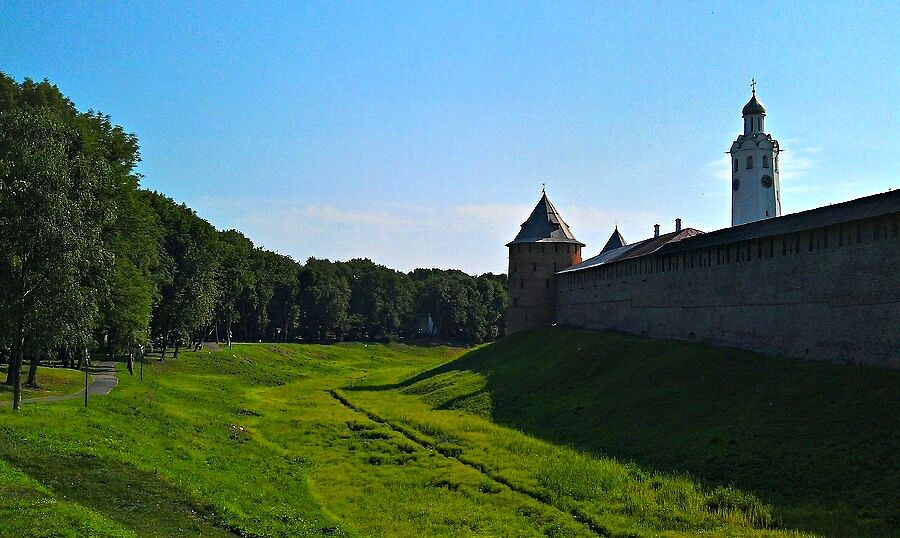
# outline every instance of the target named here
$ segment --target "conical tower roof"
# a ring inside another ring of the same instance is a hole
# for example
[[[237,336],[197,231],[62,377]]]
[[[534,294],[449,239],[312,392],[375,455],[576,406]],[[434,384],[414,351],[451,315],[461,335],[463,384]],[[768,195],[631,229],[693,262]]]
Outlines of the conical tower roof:
[[[564,243],[572,243],[584,246],[584,244],[575,239],[568,226],[547,196],[545,191],[529,217],[521,226],[520,231],[513,241],[505,246],[521,243],[547,242]]]
[[[626,242],[616,226],[614,231],[609,239],[601,251],[601,253],[617,248],[627,245],[627,242]]]

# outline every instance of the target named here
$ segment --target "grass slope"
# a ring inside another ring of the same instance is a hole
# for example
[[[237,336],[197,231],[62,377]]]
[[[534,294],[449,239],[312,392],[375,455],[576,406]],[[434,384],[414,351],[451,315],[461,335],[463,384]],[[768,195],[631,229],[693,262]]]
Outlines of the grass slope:
[[[33,404],[16,413],[0,410],[0,536],[297,536],[301,535],[394,536],[452,535],[559,536],[628,535],[636,536],[727,535],[776,535],[784,532],[768,529],[769,509],[752,496],[734,488],[701,485],[692,479],[593,456],[540,438],[550,433],[532,426],[532,435],[492,421],[490,415],[513,409],[502,402],[514,394],[550,405],[549,371],[533,361],[530,374],[518,372],[519,387],[506,386],[502,395],[493,385],[515,369],[512,364],[547,340],[583,337],[582,333],[552,332],[517,337],[464,354],[460,349],[395,345],[235,345],[233,349],[184,353],[180,360],[147,365],[143,384],[120,368],[118,388],[84,408],[79,401]],[[570,413],[546,424],[561,437],[578,426],[579,416]],[[523,399],[514,406],[529,414]]]
[[[65,395],[77,393],[84,388],[84,372],[67,368],[53,368],[39,367],[37,374],[38,388],[30,388],[24,385],[24,377],[27,373],[27,366],[23,376],[22,399]],[[12,402],[13,387],[0,383],[0,402]],[[5,379],[7,370],[7,366],[1,366],[0,375]]]
[[[556,328],[519,334],[474,351],[449,364],[413,378],[399,386],[367,387],[374,392],[358,392],[385,413],[398,412],[397,394],[411,396],[431,410],[475,414],[559,445],[569,445],[588,452],[606,454],[662,471],[691,474],[710,486],[730,484],[754,493],[773,506],[775,518],[787,526],[834,535],[897,535],[900,531],[900,426],[900,371],[789,360],[687,343],[641,338],[611,333]],[[546,465],[533,473],[532,480],[578,489],[579,471],[554,471]],[[542,480],[540,473],[557,473]]]

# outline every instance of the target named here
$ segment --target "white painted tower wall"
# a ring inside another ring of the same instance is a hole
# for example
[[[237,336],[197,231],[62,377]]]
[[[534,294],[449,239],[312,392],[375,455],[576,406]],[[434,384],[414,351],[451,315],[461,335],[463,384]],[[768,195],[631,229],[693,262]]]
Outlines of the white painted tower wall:
[[[781,215],[781,205],[778,155],[779,151],[778,142],[765,132],[765,112],[758,114],[744,114],[744,134],[737,138],[729,150],[732,182],[732,226],[756,221]]]

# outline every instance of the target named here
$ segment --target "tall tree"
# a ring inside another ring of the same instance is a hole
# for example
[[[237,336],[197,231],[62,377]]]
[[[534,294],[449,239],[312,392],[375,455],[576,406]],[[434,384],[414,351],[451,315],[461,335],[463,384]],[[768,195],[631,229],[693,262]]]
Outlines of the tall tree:
[[[298,295],[303,333],[307,338],[318,339],[342,338],[347,330],[349,321],[348,309],[351,291],[346,279],[340,274],[337,267],[329,261],[310,258],[300,272]]]
[[[248,340],[251,313],[256,307],[255,281],[256,277],[253,271],[253,263],[254,247],[252,242],[236,230],[218,232],[218,243],[219,265],[218,280],[219,290],[216,306],[217,317],[224,322],[227,344],[231,347],[234,321],[240,319],[244,338]]]
[[[215,229],[206,221],[200,218],[184,204],[179,205],[169,198],[154,192],[141,191],[142,195],[156,214],[162,228],[164,249],[163,264],[165,268],[160,301],[154,308],[152,326],[163,347],[162,359],[170,342],[174,345],[176,358],[184,341],[211,324],[217,293],[217,237]]]
[[[112,262],[112,256],[102,242],[102,231],[112,212],[102,194],[111,172],[104,161],[89,158],[85,153],[81,138],[59,120],[57,115],[42,109],[10,110],[0,114],[0,242],[2,287],[4,316],[13,322],[12,340],[13,350],[9,372],[14,389],[13,408],[18,408],[21,395],[21,366],[26,349],[38,353],[53,344],[58,345],[65,338],[87,343],[96,317],[101,288]]]

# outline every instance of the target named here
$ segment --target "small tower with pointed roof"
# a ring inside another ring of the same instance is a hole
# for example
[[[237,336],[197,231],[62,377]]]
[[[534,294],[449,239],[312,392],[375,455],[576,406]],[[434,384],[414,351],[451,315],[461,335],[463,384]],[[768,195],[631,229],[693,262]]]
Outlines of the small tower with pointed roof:
[[[755,79],[751,84],[752,96],[742,110],[744,125],[744,131],[733,143],[729,152],[730,156],[732,197],[732,226],[735,226],[781,215],[779,168],[778,156],[780,151],[778,141],[765,132],[766,108],[757,97],[755,90]]]
[[[509,249],[509,304],[507,312],[506,328],[507,334],[530,328],[548,326],[555,322],[555,317],[557,290],[556,273],[581,261],[581,250],[585,245],[576,239],[543,190],[542,196],[529,217],[522,225],[516,238],[506,245]]]
[[[618,230],[617,224],[614,231],[605,245],[601,251],[601,254],[610,250],[622,247],[627,245],[627,243],[622,235]]]

